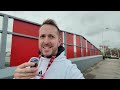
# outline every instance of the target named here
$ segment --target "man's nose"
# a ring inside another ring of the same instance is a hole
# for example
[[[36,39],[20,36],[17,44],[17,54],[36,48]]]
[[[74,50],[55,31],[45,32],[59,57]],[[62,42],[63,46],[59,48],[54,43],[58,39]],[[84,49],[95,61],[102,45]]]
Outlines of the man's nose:
[[[46,45],[49,41],[49,38],[47,37],[45,37],[44,42]]]

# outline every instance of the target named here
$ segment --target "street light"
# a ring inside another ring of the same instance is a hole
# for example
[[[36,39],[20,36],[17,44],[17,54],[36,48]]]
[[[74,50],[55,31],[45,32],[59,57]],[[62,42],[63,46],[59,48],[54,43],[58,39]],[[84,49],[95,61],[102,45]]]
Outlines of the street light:
[[[105,47],[103,41],[103,34],[104,30],[102,33],[102,46],[103,56],[105,56]],[[105,28],[105,30],[109,29],[110,28]]]

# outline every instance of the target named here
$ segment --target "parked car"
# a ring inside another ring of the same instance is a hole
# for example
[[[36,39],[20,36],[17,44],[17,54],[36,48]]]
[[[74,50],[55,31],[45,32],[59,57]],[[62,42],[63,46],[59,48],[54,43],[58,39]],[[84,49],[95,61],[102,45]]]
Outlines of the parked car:
[[[119,59],[119,57],[115,56],[111,56],[111,59]]]

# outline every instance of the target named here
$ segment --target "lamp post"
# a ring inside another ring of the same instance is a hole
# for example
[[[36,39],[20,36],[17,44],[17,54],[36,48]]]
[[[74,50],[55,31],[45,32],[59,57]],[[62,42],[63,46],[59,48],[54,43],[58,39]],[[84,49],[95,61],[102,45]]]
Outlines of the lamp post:
[[[105,56],[105,46],[103,42],[103,36],[104,30],[102,33],[102,46],[103,56]],[[105,30],[109,29],[110,28],[105,28]]]
[[[103,34],[104,30],[102,33],[102,47],[103,57],[104,55],[104,50],[103,39]]]

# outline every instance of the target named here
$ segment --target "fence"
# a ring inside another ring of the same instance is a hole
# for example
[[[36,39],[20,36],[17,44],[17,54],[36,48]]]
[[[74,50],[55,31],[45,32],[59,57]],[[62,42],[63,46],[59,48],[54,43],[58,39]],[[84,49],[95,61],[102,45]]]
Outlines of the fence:
[[[0,49],[0,69],[5,68],[5,67],[8,63],[8,68],[9,66],[11,67],[16,66],[24,62],[28,61],[31,57],[36,56],[38,56],[38,32],[41,25],[37,23],[29,21],[23,19],[8,15],[0,13]],[[91,43],[85,38],[83,36],[76,34],[75,34],[61,30],[61,32],[60,34],[62,39],[62,43],[65,48],[65,54],[68,59],[76,58],[81,57],[91,56],[100,55],[100,50],[98,49]],[[10,54],[7,56],[8,52]]]

